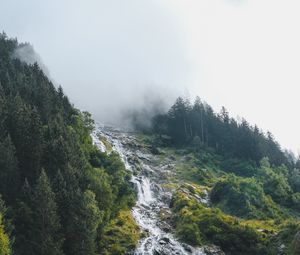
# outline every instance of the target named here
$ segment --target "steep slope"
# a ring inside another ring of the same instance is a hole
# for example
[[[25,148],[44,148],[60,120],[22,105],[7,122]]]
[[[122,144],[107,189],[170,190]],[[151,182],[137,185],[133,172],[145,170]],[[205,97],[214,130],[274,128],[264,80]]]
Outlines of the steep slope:
[[[0,195],[0,254],[8,255],[63,254],[77,255],[110,254],[156,254],[230,254],[235,255],[270,254],[295,255],[300,253],[300,222],[300,177],[299,162],[294,162],[291,156],[282,150],[270,133],[266,135],[256,127],[251,127],[245,120],[240,123],[229,117],[225,109],[219,114],[215,114],[211,107],[197,99],[193,106],[179,98],[167,114],[155,116],[152,129],[145,134],[125,132],[111,128],[99,127],[94,131],[94,123],[89,113],[79,111],[72,106],[60,87],[56,88],[37,64],[28,64],[21,61],[15,52],[23,45],[1,33],[0,38]]]
[[[299,244],[298,235],[300,228],[298,212],[273,200],[271,196],[266,194],[265,189],[258,176],[251,178],[234,176],[236,175],[223,171],[219,164],[220,156],[211,152],[203,150],[199,152],[187,147],[176,148],[168,146],[157,146],[157,139],[153,136],[137,133],[128,133],[117,129],[100,126],[95,133],[101,140],[111,143],[113,149],[120,154],[126,166],[133,174],[132,181],[137,188],[138,201],[133,210],[133,214],[142,231],[142,237],[134,254],[225,254],[241,255],[264,254],[299,254],[297,248]],[[268,163],[267,159],[263,159],[258,171],[279,171],[272,168]]]
[[[134,193],[131,185],[128,181],[130,177],[118,155],[101,153],[93,144],[90,134],[93,128],[93,122],[88,113],[79,111],[72,106],[60,87],[56,89],[37,64],[28,64],[16,58],[15,52],[25,44],[20,44],[14,39],[10,39],[4,34],[0,34],[0,192],[5,205],[1,202],[0,209],[1,213],[0,220],[4,215],[5,234],[0,223],[0,254],[10,254],[9,248],[16,255],[54,254],[111,254],[109,240],[119,233],[110,233],[107,229],[116,227],[116,221],[126,221],[131,218],[130,208],[134,203]],[[118,230],[122,232],[123,241],[115,245],[116,254],[123,254],[134,247],[137,241],[139,232],[132,237],[131,228],[137,229],[133,220],[130,229],[118,225]],[[9,246],[7,234],[10,240]]]
[[[133,216],[143,232],[143,236],[134,252],[135,255],[150,254],[179,254],[186,255],[191,254],[200,255],[204,255],[204,249],[200,248],[196,248],[180,242],[173,236],[171,223],[162,219],[163,215],[170,215],[171,213],[169,206],[171,197],[171,194],[162,187],[168,180],[167,176],[169,172],[168,166],[160,162],[159,158],[152,154],[145,148],[139,144],[134,134],[130,134],[113,128],[103,127],[96,128],[95,137],[104,138],[112,144],[112,148],[120,154],[126,166],[133,174],[132,182],[136,185],[138,197],[137,203],[133,209]]]
[[[299,243],[299,198],[300,178],[299,160],[295,161],[292,155],[283,151],[270,133],[266,135],[257,127],[253,127],[245,120],[239,122],[230,118],[224,107],[220,114],[215,114],[210,106],[201,102],[198,97],[193,106],[189,101],[179,98],[166,114],[157,115],[153,119],[152,129],[146,131],[141,140],[150,150],[162,159],[170,160],[172,177],[168,186],[177,188],[171,203],[173,219],[178,237],[193,245],[200,245],[210,243],[220,246],[228,254],[300,254],[295,248]],[[209,192],[210,206],[203,204],[196,196]]]

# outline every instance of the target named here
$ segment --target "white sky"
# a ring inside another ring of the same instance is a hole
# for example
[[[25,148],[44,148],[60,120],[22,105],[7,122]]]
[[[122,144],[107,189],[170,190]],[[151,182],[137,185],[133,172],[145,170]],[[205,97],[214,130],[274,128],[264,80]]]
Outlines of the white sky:
[[[193,90],[219,109],[222,104],[226,106],[234,116],[239,115],[243,116],[252,123],[256,123],[265,130],[270,130],[284,147],[291,148],[294,152],[298,152],[300,147],[300,121],[298,112],[300,108],[300,102],[299,98],[300,88],[300,1],[294,0],[257,0],[241,1],[211,0],[207,1],[197,0],[180,1],[176,0],[169,0],[168,6],[172,7],[179,19],[185,33],[186,42],[184,44],[195,69],[190,81]]]
[[[126,105],[143,105],[143,94],[148,91],[158,91],[163,96],[172,96],[188,91],[192,95],[197,94],[218,110],[222,105],[226,106],[233,116],[242,115],[252,124],[256,123],[265,130],[270,130],[284,147],[289,148],[296,152],[300,150],[300,122],[298,118],[300,83],[300,0],[294,0],[126,0],[44,0],[11,1],[0,0],[0,29],[6,31],[9,36],[17,36],[20,41],[30,41],[41,56],[55,81],[61,84],[76,106],[92,111],[98,119],[116,116],[117,108],[122,108]]]

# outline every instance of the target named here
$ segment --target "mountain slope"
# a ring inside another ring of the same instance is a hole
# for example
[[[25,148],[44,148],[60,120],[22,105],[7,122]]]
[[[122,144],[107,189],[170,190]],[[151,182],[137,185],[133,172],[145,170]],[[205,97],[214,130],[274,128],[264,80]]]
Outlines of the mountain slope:
[[[230,118],[224,107],[220,114],[215,114],[209,105],[202,103],[198,97],[194,104],[179,98],[166,114],[155,115],[152,121],[152,130],[147,130],[141,137],[141,141],[162,159],[171,159],[173,176],[168,186],[177,188],[174,194],[172,203],[174,222],[178,237],[191,244],[198,245],[209,243],[217,244],[228,254],[299,254],[299,250],[295,249],[299,244],[299,199],[300,177],[299,162],[294,161],[292,155],[282,151],[279,145],[270,133],[266,135],[256,127],[252,127],[244,120],[240,123]],[[203,205],[195,196],[201,195],[204,191],[209,193],[211,205]]]
[[[297,237],[300,233],[299,212],[288,205],[273,200],[272,196],[276,197],[285,193],[286,183],[273,189],[269,182],[271,178],[267,178],[266,187],[263,182],[266,173],[273,175],[284,171],[283,167],[278,169],[271,167],[266,158],[262,160],[257,170],[260,174],[251,178],[239,176],[224,171],[219,163],[221,157],[208,149],[203,149],[199,151],[187,146],[176,147],[159,145],[156,136],[137,133],[130,133],[110,128],[98,128],[99,136],[112,143],[113,149],[119,152],[127,166],[133,173],[133,182],[137,185],[138,200],[133,210],[133,214],[142,231],[142,237],[135,254],[224,254],[221,250],[228,254],[238,255],[267,254],[273,255],[278,254],[298,254],[299,241]],[[291,197],[295,195],[288,189]],[[265,192],[270,192],[270,196]]]
[[[224,108],[220,114],[215,114],[211,107],[197,99],[194,105],[179,98],[168,113],[155,116],[152,121],[153,129],[146,132],[127,133],[117,130],[101,128],[90,137],[95,125],[89,113],[79,111],[72,106],[60,87],[56,88],[37,64],[28,64],[16,58],[15,52],[23,45],[1,33],[0,41],[0,254],[32,255],[37,254],[79,254],[148,254],[224,254],[274,254],[295,255],[300,253],[300,212],[300,163],[293,160],[292,156],[283,151],[270,133],[266,135],[256,127],[252,127],[244,120],[240,123],[230,117]],[[132,181],[136,186],[137,198],[134,191]],[[106,146],[107,152],[101,152]]]
[[[5,205],[0,207],[1,214],[0,218],[4,217],[5,230],[10,240],[10,246],[0,223],[0,254],[10,254],[9,248],[16,254],[54,254],[95,254],[104,253],[109,243],[105,242],[107,235],[112,236],[106,230],[113,221],[127,212],[134,203],[134,192],[128,181],[130,177],[118,155],[101,153],[93,144],[90,134],[93,128],[93,122],[88,113],[79,111],[72,106],[60,87],[57,90],[37,64],[27,64],[15,58],[15,51],[25,44],[20,44],[14,39],[10,39],[4,34],[0,34],[0,192]],[[136,240],[131,238],[131,232],[125,231],[122,236],[126,242],[118,244],[119,254],[123,254],[126,249],[134,247]]]

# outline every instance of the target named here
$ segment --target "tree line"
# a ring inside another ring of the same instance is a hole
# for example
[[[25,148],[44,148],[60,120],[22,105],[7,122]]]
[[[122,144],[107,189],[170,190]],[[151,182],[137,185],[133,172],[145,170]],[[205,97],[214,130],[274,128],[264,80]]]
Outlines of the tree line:
[[[282,150],[279,144],[270,132],[264,133],[256,126],[251,126],[244,118],[240,121],[230,117],[228,112],[223,106],[220,113],[215,113],[211,106],[204,102],[197,96],[193,104],[188,100],[179,97],[166,114],[155,115],[152,120],[152,131],[160,136],[162,141],[177,146],[190,145],[196,147],[208,147],[212,148],[219,154],[234,158],[242,158],[254,162],[257,166],[263,157],[268,157],[271,163],[277,165],[286,164],[284,165],[291,166],[295,163],[292,155]]]

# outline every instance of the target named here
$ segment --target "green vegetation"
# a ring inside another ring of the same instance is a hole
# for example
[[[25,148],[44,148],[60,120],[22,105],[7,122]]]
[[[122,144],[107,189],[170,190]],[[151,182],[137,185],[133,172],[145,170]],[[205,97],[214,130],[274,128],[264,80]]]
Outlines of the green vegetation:
[[[23,46],[14,39],[9,39],[3,32],[0,36],[0,168],[0,192],[6,206],[0,202],[0,254],[9,254],[12,247],[12,254],[23,255],[45,254],[52,255],[64,254],[77,255],[89,255],[107,253],[111,244],[109,229],[115,227],[117,219],[126,211],[129,220],[129,211],[135,200],[134,192],[128,181],[130,177],[118,155],[101,153],[92,143],[90,135],[93,128],[93,121],[89,113],[79,111],[72,106],[60,87],[56,89],[37,64],[29,65],[13,57],[16,49]],[[119,240],[118,249],[124,252],[134,247],[137,237],[132,235],[127,224],[123,227],[118,225],[118,229],[125,240],[132,240],[127,243]],[[132,220],[129,227],[137,228]]]
[[[300,224],[292,221],[293,222],[288,222],[282,226],[281,230],[278,234],[273,237],[272,241],[272,245],[269,246],[270,254],[277,254],[276,251],[277,251],[276,246],[274,248],[274,244],[277,244],[277,248],[278,246],[280,247],[281,246],[284,253],[284,254],[291,255],[299,255],[300,253],[300,240],[299,236],[300,232]]]
[[[256,218],[261,219],[276,218],[280,218],[281,216],[280,208],[273,202],[271,197],[266,195],[262,186],[255,178],[243,178],[230,174],[225,178],[218,181],[213,188],[211,194],[211,199],[214,205],[220,208],[225,212],[235,216],[242,217],[250,219]]]
[[[172,206],[175,213],[176,225],[176,230],[179,237],[183,240],[193,245],[214,244],[219,246],[228,254],[266,254],[265,240],[262,234],[247,225],[242,225],[236,218],[226,215],[219,210],[218,209],[206,208],[194,199],[190,199],[185,195],[181,193],[177,193],[174,197]]]
[[[246,120],[239,122],[229,117],[228,112],[223,108],[220,114],[215,114],[211,107],[197,98],[193,106],[189,101],[179,97],[168,113],[155,116],[152,121],[152,129],[140,136],[140,140],[159,155],[162,161],[170,162],[173,166],[173,175],[165,186],[172,190],[176,190],[172,203],[173,219],[178,237],[184,241],[194,245],[213,244],[218,245],[228,254],[283,254],[287,255],[299,254],[300,240],[300,159],[295,160],[292,155],[282,150],[270,133],[264,134],[257,126],[251,127]],[[209,205],[203,203],[200,198],[202,189],[208,191],[210,200]]]
[[[2,216],[3,217],[0,213],[0,255],[9,255],[11,254],[9,238],[7,234],[5,232],[3,222]]]
[[[36,254],[57,255],[91,255],[95,254],[116,255],[124,254],[135,247],[141,234],[130,212],[136,198],[129,181],[131,177],[118,155],[112,152],[112,147],[104,137],[100,138],[111,153],[102,153],[93,145],[90,135],[94,124],[89,113],[79,111],[72,106],[60,87],[56,89],[37,64],[29,65],[14,58],[14,51],[23,45],[1,33],[0,36],[0,196],[0,255],[32,255]],[[160,211],[160,218],[174,223],[177,237],[192,245],[214,244],[220,246],[229,255],[243,254],[290,255],[300,254],[300,160],[295,161],[290,154],[283,152],[270,133],[265,134],[256,127],[252,127],[244,120],[240,123],[230,118],[224,107],[220,114],[215,114],[210,106],[197,99],[192,107],[189,102],[179,98],[167,114],[155,116],[153,120],[153,128],[147,135],[142,134],[138,137],[141,144],[153,154],[172,171],[161,175],[166,178],[163,188],[175,192],[171,204],[173,215]],[[202,204],[208,191],[210,204]]]
[[[286,156],[270,132],[265,135],[257,126],[252,127],[244,118],[241,122],[229,117],[227,110],[223,107],[220,113],[216,114],[208,104],[203,103],[198,96],[192,106],[189,100],[185,100],[179,97],[167,113],[154,116],[152,123],[152,131],[159,136],[160,140],[166,144],[180,146],[188,146],[197,149],[209,147],[219,154],[225,156],[227,160],[226,167],[239,171],[243,170],[248,172],[244,174],[249,175],[253,165],[258,164],[261,159],[265,156],[269,158],[271,163],[279,166],[282,164],[289,166],[293,165],[290,155]],[[243,159],[243,165],[239,164]],[[242,167],[237,170],[237,166]]]
[[[100,137],[99,137],[102,142],[104,145],[107,151],[110,152],[113,150],[112,146],[105,137],[100,135]]]
[[[103,233],[103,237],[101,239],[100,246],[103,247],[103,254],[107,255],[111,254],[116,255],[121,255],[126,253],[126,251],[133,249],[137,244],[140,238],[140,231],[135,222],[130,211],[126,210],[124,211],[120,211],[117,217],[110,222],[104,229]]]
[[[173,196],[172,207],[174,214],[174,220],[176,227],[176,232],[179,238],[192,245],[214,244],[219,246],[228,254],[236,255],[241,254],[253,254],[276,255],[280,249],[281,254],[292,255],[299,254],[300,238],[299,240],[300,226],[295,220],[242,220],[224,213],[219,209],[205,207],[193,198],[179,191]]]

